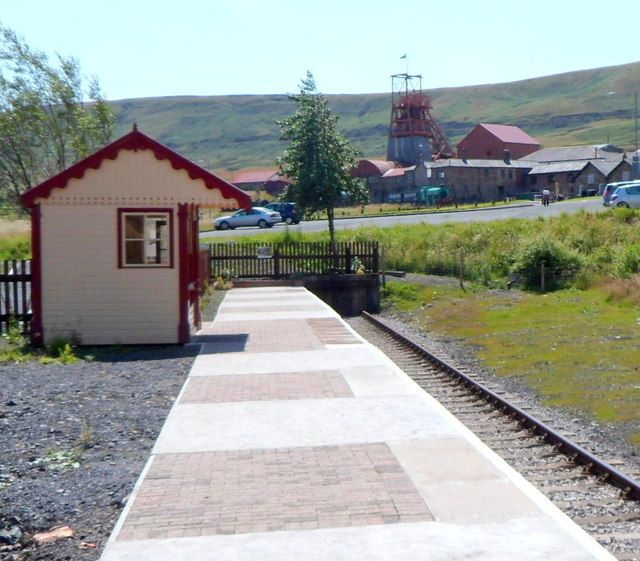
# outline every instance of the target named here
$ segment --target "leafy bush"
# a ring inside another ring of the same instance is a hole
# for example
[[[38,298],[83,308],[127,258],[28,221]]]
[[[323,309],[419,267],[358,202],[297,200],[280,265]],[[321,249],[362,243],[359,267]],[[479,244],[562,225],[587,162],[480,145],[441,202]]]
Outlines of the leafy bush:
[[[640,272],[640,244],[632,244],[621,249],[614,257],[612,272],[615,277],[624,278],[629,278]]]
[[[555,290],[574,278],[581,267],[583,261],[577,253],[569,249],[559,242],[550,238],[538,237],[526,243],[517,251],[511,273],[520,275],[525,288],[536,290],[542,287],[542,271],[544,263],[545,279],[545,290]]]
[[[47,348],[48,357],[42,357],[40,362],[47,363],[73,364],[79,360],[75,353],[74,348],[68,340],[64,338],[54,338],[49,344]]]
[[[29,234],[12,234],[0,236],[0,260],[15,259],[29,259],[31,256],[31,243]]]

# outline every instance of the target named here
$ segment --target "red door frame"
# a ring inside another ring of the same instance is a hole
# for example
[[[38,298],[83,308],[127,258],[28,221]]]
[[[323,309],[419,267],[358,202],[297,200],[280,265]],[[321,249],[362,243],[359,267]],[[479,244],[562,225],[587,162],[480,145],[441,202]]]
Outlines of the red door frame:
[[[178,230],[179,294],[179,314],[178,337],[179,343],[188,343],[191,337],[191,326],[189,322],[189,306],[194,305],[194,326],[196,330],[201,329],[201,320],[198,264],[199,228],[199,206],[194,204],[182,203],[178,205]]]
[[[42,271],[41,230],[41,207],[38,202],[31,207],[31,242],[32,248],[31,271],[31,293],[32,315],[30,334],[31,343],[36,347],[41,347],[44,340],[42,310]]]

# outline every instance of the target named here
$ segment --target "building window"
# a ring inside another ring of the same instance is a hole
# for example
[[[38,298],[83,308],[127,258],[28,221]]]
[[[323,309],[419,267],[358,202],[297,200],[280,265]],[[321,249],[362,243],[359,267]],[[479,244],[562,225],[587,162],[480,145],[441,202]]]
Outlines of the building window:
[[[511,170],[508,170],[508,176],[511,180],[513,177],[513,170],[509,169]]]
[[[595,174],[591,173],[587,175],[587,183],[590,184],[594,184],[595,182]]]
[[[438,174],[438,178],[440,179],[444,179],[445,177],[445,172],[443,171],[439,171]]]
[[[628,181],[630,178],[630,172],[627,170],[626,170],[622,172],[622,181]]]
[[[172,256],[172,212],[168,209],[149,210],[125,209],[119,209],[118,215],[119,229],[119,267],[173,267]]]
[[[501,178],[505,178],[506,176],[506,170],[502,169],[500,170],[501,176]]]

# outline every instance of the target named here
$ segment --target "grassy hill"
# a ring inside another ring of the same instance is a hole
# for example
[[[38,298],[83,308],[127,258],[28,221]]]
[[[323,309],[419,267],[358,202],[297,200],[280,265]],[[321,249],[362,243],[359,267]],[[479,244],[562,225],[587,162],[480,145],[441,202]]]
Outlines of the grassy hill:
[[[428,90],[433,103],[433,114],[455,144],[479,122],[516,124],[548,146],[609,142],[631,148],[634,137],[634,93],[640,90],[640,62],[625,65],[574,72],[508,83]],[[235,95],[231,96],[194,96],[134,99],[113,101],[118,120],[118,135],[129,130],[133,122],[137,122],[142,130],[185,155],[211,169],[230,171],[246,168],[272,167],[275,156],[284,148],[276,122],[295,112],[295,105],[284,95]],[[333,109],[342,115],[340,126],[344,133],[369,157],[382,157],[386,152],[387,131],[390,117],[390,93],[377,94],[327,95]]]

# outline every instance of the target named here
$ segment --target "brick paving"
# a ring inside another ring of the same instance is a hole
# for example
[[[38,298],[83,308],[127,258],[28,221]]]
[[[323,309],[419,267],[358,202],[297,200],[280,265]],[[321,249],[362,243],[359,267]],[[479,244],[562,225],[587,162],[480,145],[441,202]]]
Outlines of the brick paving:
[[[433,520],[429,510],[413,484],[385,443],[373,444],[174,454],[160,454],[155,457],[122,528],[117,540],[152,539],[222,534],[230,534],[384,524]]]
[[[226,342],[221,340],[217,343],[214,339],[212,352],[231,352],[223,350],[233,344],[233,337],[240,338],[245,337],[244,347],[237,349],[237,345],[233,347],[240,351],[252,352],[299,351],[320,349],[324,348],[324,343],[309,324],[307,320],[301,319],[293,319],[285,321],[219,321],[202,331],[202,335],[223,335],[231,339]]]
[[[317,319],[308,319],[307,321],[314,332],[324,344],[357,344],[362,342],[339,320],[332,318],[319,318]]]
[[[230,375],[197,377],[191,378],[180,403],[211,403],[303,399],[313,399],[347,397],[353,397],[353,393],[339,371],[331,370],[300,373],[246,374],[238,376]]]

